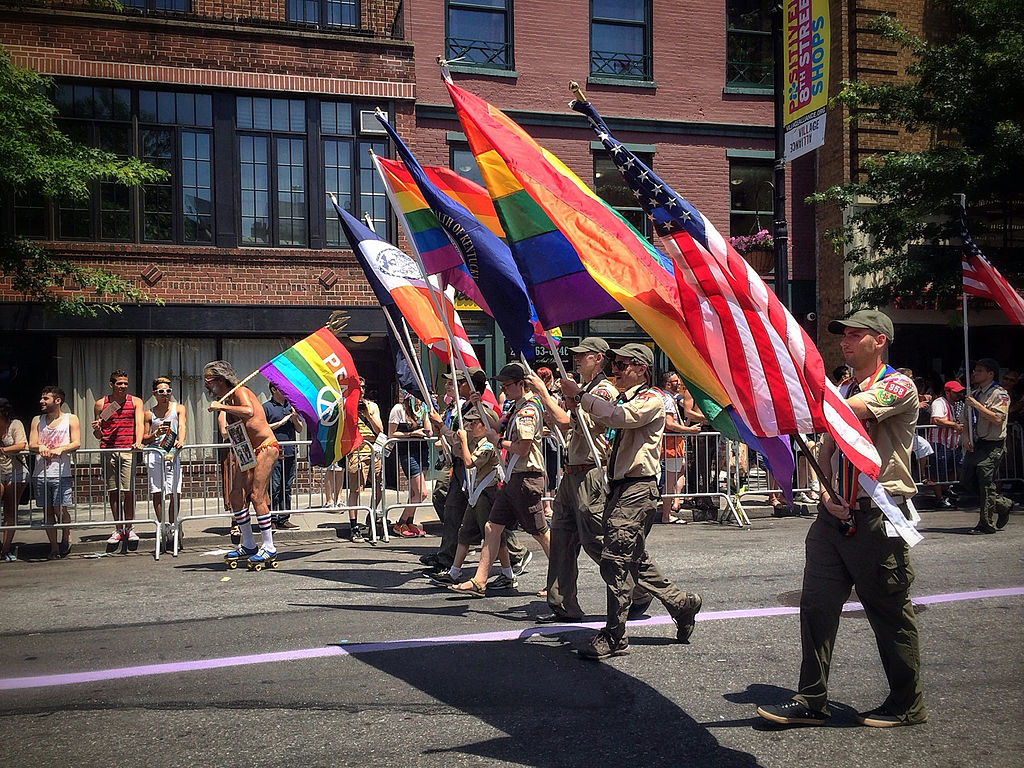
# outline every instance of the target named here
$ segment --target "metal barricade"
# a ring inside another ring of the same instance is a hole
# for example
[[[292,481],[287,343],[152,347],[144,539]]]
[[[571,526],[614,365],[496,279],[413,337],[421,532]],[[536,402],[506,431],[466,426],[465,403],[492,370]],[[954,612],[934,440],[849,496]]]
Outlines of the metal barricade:
[[[996,479],[1001,490],[1007,490],[1013,486],[1019,486],[1024,484],[1024,429],[1020,423],[1012,423],[1008,426],[1005,451],[997,472]]]
[[[776,479],[771,475],[763,458],[759,453],[750,451],[744,443],[735,442],[736,449],[750,457],[737,462],[734,484],[738,490],[735,495],[738,505],[742,506],[742,499],[748,496],[781,494],[781,489]],[[791,447],[794,457],[794,469],[792,483],[795,501],[804,504],[812,504],[816,503],[820,487],[804,449],[798,441],[791,439]],[[814,435],[806,435],[805,440],[806,446],[816,460],[819,438]]]
[[[372,509],[376,507],[376,484],[371,484],[370,503],[347,506],[333,504],[333,486],[328,492],[327,483],[341,479],[342,485],[336,490],[340,492],[347,489],[348,474],[344,467],[333,469],[311,466],[308,457],[309,441],[281,441],[281,448],[294,447],[296,453],[292,457],[280,456],[275,470],[281,473],[279,490],[275,489],[272,475],[268,490],[271,514],[337,513],[352,511],[370,516],[371,542],[375,543],[379,538]],[[185,445],[179,454],[182,464],[182,498],[179,513],[172,527],[173,545],[172,554],[176,556],[180,547],[183,523],[199,520],[232,519],[230,495],[233,480],[232,473],[238,470],[227,444]],[[389,536],[385,530],[382,536],[386,542]],[[284,482],[290,473],[291,483]]]
[[[32,464],[27,481],[32,489],[33,500],[27,515],[23,515],[20,503],[15,513],[15,525],[0,526],[0,530],[38,530],[55,531],[83,528],[115,526],[155,526],[155,559],[159,559],[161,551],[161,523],[152,513],[152,507],[146,504],[147,481],[139,482],[139,474],[144,471],[144,461],[139,463],[138,458],[156,450],[147,448],[143,451],[115,449],[79,449],[68,454],[71,475],[62,477],[36,478],[35,473],[44,473],[35,463],[47,461],[38,455],[31,457],[27,452],[18,456],[24,458],[26,465]],[[128,499],[118,498],[119,507],[129,500],[132,506],[132,519],[124,519],[125,510],[119,510],[122,519],[116,518],[110,507],[110,501],[103,458],[114,454],[131,454],[130,470]],[[70,489],[70,504],[53,505],[53,496],[63,499],[65,487]],[[19,522],[27,516],[27,522]]]
[[[389,520],[392,510],[397,509],[403,510],[425,508],[433,509],[431,489],[440,473],[437,450],[434,445],[437,437],[406,437],[397,435],[384,441],[382,455],[384,481],[382,495],[382,513],[385,521]],[[412,499],[415,494],[417,481],[411,480],[409,476],[410,469],[417,467],[420,471],[414,476],[422,479],[422,498],[414,501]],[[403,503],[400,498],[404,491],[407,500]]]

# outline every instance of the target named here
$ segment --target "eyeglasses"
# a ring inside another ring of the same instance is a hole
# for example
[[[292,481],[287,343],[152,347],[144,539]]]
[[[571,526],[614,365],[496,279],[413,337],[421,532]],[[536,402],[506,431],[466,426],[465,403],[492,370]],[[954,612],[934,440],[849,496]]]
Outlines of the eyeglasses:
[[[632,360],[628,361],[624,361],[616,360],[613,364],[613,370],[623,370],[632,365],[638,364]]]
[[[154,390],[155,394],[160,395],[170,395],[172,390],[168,389],[156,389],[158,390]]]

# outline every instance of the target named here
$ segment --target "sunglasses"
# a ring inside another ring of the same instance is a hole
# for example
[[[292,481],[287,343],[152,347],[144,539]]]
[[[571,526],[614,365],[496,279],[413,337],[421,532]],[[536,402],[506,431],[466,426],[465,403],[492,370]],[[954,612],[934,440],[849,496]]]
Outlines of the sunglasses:
[[[155,394],[162,395],[167,395],[171,394],[172,390],[168,389],[156,389],[158,390],[154,390]]]
[[[613,364],[613,370],[623,370],[632,365],[638,364],[634,361],[622,361],[616,360]]]

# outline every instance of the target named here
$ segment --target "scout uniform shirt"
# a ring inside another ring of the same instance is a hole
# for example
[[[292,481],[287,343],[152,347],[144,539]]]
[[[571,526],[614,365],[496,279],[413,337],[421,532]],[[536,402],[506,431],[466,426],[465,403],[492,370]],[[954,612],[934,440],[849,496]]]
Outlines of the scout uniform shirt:
[[[966,425],[968,419],[973,419],[974,441],[1004,441],[1007,434],[1008,419],[1007,419],[1010,397],[1006,390],[993,381],[986,387],[972,390],[971,395],[983,406],[1002,415],[1001,423],[993,423],[984,418],[973,408],[965,407],[960,421]]]
[[[878,483],[899,502],[903,498],[911,498],[916,492],[916,486],[910,471],[911,453],[915,428],[917,423],[919,402],[917,390],[912,380],[884,363],[873,374],[861,382],[845,385],[842,396],[864,404],[873,417],[864,422],[865,428],[881,459]],[[846,490],[856,483],[856,499],[869,498],[868,493],[856,481],[857,473],[845,458],[840,462],[841,452],[837,450],[832,456],[833,476],[839,479],[840,487],[839,491],[847,500],[853,495]]]
[[[595,422],[593,417],[581,408],[577,408],[569,412],[569,418],[572,426],[567,443],[567,464],[572,465],[592,464],[594,460],[581,425],[590,432],[602,464],[606,463],[610,450],[611,444],[607,436],[605,427]],[[601,375],[587,386],[585,391],[607,402],[613,402],[619,393],[612,383]]]
[[[498,480],[496,471],[499,465],[499,455],[493,443],[484,436],[475,441],[471,436],[469,442],[470,456],[472,460],[471,466],[474,471],[474,476],[477,486],[481,484],[486,488]]]
[[[504,439],[514,442],[521,440],[532,440],[530,453],[526,457],[513,454],[515,460],[510,468],[511,473],[536,472],[545,472],[545,466],[542,446],[543,428],[542,408],[539,400],[532,396],[524,396],[515,402],[510,411],[504,435]]]
[[[665,421],[664,404],[659,394],[645,385],[638,386],[619,394],[615,402],[607,402],[590,393],[581,398],[581,405],[594,416],[597,422],[616,429],[610,456],[609,479],[613,481],[626,478],[655,477],[660,474],[661,447]]]

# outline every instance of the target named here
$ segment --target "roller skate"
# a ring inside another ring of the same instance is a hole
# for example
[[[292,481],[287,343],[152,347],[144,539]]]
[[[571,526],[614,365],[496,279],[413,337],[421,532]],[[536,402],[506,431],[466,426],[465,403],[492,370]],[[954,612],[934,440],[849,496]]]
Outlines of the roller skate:
[[[254,556],[258,553],[257,547],[248,548],[241,544],[237,549],[231,551],[225,554],[224,562],[228,569],[236,569],[240,560],[248,560],[249,557]]]
[[[278,568],[277,551],[270,551],[262,547],[257,552],[249,557],[247,563],[248,570],[253,571],[260,571],[265,567],[269,567],[274,569]]]

